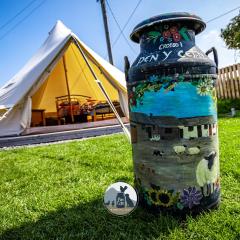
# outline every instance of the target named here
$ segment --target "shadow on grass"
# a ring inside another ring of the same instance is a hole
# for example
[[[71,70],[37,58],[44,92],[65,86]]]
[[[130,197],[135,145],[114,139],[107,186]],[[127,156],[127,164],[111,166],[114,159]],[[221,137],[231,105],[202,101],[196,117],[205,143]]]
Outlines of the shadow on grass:
[[[167,236],[175,228],[179,226],[180,222],[172,217],[170,216],[159,216],[157,217],[145,212],[143,209],[139,208],[130,215],[122,217],[117,217],[109,214],[102,204],[102,198],[88,203],[81,204],[75,207],[67,209],[59,209],[56,211],[47,213],[35,222],[27,222],[18,227],[7,230],[1,234],[0,239],[78,239],[139,239],[153,239],[162,236]]]

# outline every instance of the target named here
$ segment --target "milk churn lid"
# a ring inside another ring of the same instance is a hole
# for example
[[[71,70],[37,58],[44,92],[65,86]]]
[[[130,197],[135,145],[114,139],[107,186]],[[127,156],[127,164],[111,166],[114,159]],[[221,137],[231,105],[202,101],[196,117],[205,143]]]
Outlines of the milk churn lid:
[[[144,31],[143,30],[156,24],[159,23],[169,22],[174,21],[178,22],[182,21],[187,22],[190,27],[195,31],[195,35],[201,32],[205,29],[206,25],[204,21],[199,17],[193,14],[192,14],[185,12],[175,12],[173,13],[169,13],[158,15],[156,16],[143,21],[140,23],[135,27],[130,35],[131,40],[135,42],[139,43],[140,34]]]

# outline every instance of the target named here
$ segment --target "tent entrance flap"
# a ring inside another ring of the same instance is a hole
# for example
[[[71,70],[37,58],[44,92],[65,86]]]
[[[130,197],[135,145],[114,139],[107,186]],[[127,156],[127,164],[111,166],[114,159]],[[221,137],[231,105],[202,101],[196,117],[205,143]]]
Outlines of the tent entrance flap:
[[[97,83],[102,92],[106,98],[107,101],[115,115],[121,126],[125,134],[129,140],[129,141],[131,140],[131,136],[130,133],[123,123],[120,116],[119,115],[115,107],[110,98],[105,90],[103,85],[99,79],[97,77],[90,64],[89,63],[87,58],[78,42],[76,38],[73,38],[75,43],[77,46],[84,60],[89,68],[94,79]]]
[[[72,41],[69,46],[64,53],[65,62],[62,55],[54,67],[48,75],[48,77],[43,81],[38,89],[32,96],[32,109],[43,109],[47,112],[51,113],[56,112],[56,98],[60,96],[71,95],[83,95],[92,100],[101,101],[106,101],[105,97],[94,80],[90,71],[83,58],[79,52],[77,46]],[[119,102],[118,90],[110,82],[100,71],[95,65],[94,70],[103,84],[108,93],[112,101]],[[83,102],[84,98],[81,99]]]

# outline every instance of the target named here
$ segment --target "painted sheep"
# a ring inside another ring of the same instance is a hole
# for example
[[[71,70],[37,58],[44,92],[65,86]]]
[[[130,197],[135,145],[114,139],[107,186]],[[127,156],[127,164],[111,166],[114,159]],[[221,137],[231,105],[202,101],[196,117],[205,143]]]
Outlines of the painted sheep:
[[[200,153],[200,147],[198,146],[196,147],[192,147],[187,149],[187,153],[190,155],[196,155]]]
[[[210,195],[214,190],[214,184],[216,181],[218,177],[219,173],[219,167],[218,162],[216,159],[216,152],[212,152],[206,157],[205,157],[198,163],[196,171],[196,176],[197,182],[201,188],[203,194],[206,195]]]
[[[186,146],[185,145],[183,146],[174,146],[173,148],[176,154],[183,154],[185,151]]]
[[[185,145],[182,146],[174,146],[173,148],[176,154],[182,154],[186,152],[187,154],[191,155],[195,155],[200,153],[200,148],[199,146],[195,147],[186,148],[188,147]]]

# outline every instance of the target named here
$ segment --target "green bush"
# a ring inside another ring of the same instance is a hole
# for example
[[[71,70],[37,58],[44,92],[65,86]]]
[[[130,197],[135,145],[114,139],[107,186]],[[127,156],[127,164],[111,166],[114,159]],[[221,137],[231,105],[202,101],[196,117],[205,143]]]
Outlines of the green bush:
[[[231,112],[231,108],[235,108],[236,110],[240,110],[240,99],[218,99],[218,113],[227,113]]]

